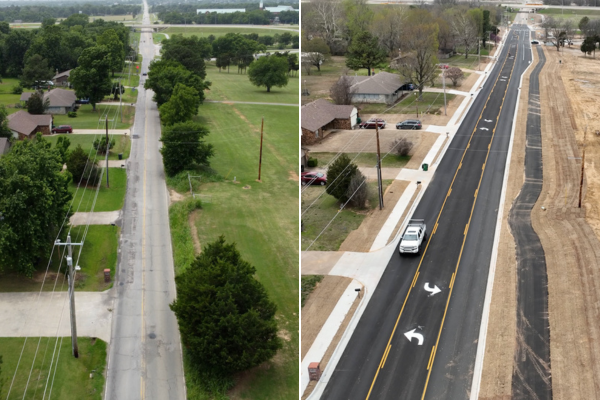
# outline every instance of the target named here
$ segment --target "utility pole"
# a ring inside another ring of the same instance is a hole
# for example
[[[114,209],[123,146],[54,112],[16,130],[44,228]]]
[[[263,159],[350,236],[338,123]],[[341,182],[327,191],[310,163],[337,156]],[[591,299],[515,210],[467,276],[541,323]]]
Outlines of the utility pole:
[[[383,201],[382,180],[381,167],[380,144],[379,138],[379,134],[378,121],[376,121],[376,129],[377,151],[377,170],[378,186],[379,202],[379,206],[380,210],[382,210],[384,206]]]
[[[260,148],[259,161],[258,180],[259,182],[261,179],[261,172],[262,158],[263,138],[264,116],[261,121],[261,131]]]
[[[108,127],[108,120],[106,116],[105,120],[106,134],[106,180],[107,188],[109,188],[109,171],[108,160],[109,146]]]
[[[59,239],[54,243],[58,246],[67,246],[68,254],[66,258],[68,269],[69,267],[68,276],[68,280],[70,308],[71,335],[72,337],[72,353],[75,358],[78,358],[77,330],[76,325],[75,299],[74,294],[74,272],[72,250],[72,246],[82,246],[84,243],[71,243],[70,233],[67,237],[67,242],[63,244]],[[74,269],[78,269],[77,265]]]
[[[584,176],[585,156],[586,135],[587,131],[587,125],[584,132],[584,138],[582,154],[582,158],[581,175],[580,183],[579,198],[578,207],[581,208],[582,200],[582,193]]]
[[[448,67],[448,65],[443,65],[444,69],[442,71],[443,90],[444,92],[444,113],[445,117],[447,115],[446,96],[445,78],[445,74],[446,70]]]

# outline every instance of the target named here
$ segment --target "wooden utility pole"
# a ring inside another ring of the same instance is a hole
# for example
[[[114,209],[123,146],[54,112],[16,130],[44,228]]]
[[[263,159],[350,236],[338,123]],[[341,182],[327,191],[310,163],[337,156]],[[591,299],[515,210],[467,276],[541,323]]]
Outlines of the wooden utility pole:
[[[382,181],[381,166],[380,145],[379,136],[378,121],[376,121],[376,129],[377,151],[377,171],[378,183],[379,205],[381,211],[384,207],[383,200]]]
[[[109,188],[109,167],[108,160],[109,146],[108,127],[108,120],[106,116],[105,120],[106,134],[106,178],[107,188]]]
[[[261,179],[261,173],[262,157],[263,137],[264,117],[263,117],[261,121],[261,130],[260,147],[259,162],[258,177],[258,181],[262,180]]]
[[[584,137],[582,155],[581,175],[580,184],[579,196],[578,207],[581,208],[582,200],[582,194],[584,177],[585,157],[585,149],[586,141],[587,125],[584,132]]]

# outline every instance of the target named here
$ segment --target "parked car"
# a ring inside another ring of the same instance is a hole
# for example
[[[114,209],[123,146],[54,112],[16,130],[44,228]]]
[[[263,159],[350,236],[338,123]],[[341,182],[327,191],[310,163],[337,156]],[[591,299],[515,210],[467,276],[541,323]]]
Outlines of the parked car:
[[[318,172],[304,172],[302,173],[301,174],[301,182],[304,184],[318,184],[322,186],[326,185],[327,181],[327,178],[325,174]]]
[[[399,129],[421,129],[422,125],[420,120],[406,120],[396,124],[396,128]]]
[[[385,128],[386,124],[386,120],[376,118],[372,118],[368,120],[360,123],[359,127],[362,129],[375,129],[376,125],[381,129]]]
[[[76,100],[76,104],[89,104],[90,102],[89,98],[84,98],[86,99],[78,99]]]
[[[60,125],[52,129],[52,133],[72,133],[73,131],[72,127],[68,125]]]
[[[536,45],[540,43],[538,40],[533,40],[532,39],[531,44],[536,44]]]
[[[400,90],[409,91],[411,91],[415,89],[415,88],[414,84],[410,83],[406,83],[400,87]]]
[[[147,76],[147,72],[143,72],[142,74],[143,76]]]

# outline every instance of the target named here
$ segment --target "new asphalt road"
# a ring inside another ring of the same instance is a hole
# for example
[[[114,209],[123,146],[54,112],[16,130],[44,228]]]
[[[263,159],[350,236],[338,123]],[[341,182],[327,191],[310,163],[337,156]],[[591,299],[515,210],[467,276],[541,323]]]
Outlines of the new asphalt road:
[[[499,59],[449,147],[413,217],[425,219],[430,233],[425,249],[417,257],[401,257],[395,251],[322,396],[326,399],[468,399],[472,381],[483,306],[502,187],[520,77],[531,61],[531,53],[528,27],[516,24],[511,29]]]
[[[169,306],[176,296],[168,214],[168,198],[162,161],[159,151],[160,123],[156,104],[152,100],[153,93],[140,88],[132,134],[132,147],[128,167],[127,193],[124,207],[116,287],[117,291],[110,345],[105,400],[165,399],[180,400],[186,399],[184,381],[180,338],[177,321]],[[143,59],[142,71],[146,71],[155,54],[151,30],[142,30],[140,48]],[[144,21],[149,24],[148,5],[144,1]]]

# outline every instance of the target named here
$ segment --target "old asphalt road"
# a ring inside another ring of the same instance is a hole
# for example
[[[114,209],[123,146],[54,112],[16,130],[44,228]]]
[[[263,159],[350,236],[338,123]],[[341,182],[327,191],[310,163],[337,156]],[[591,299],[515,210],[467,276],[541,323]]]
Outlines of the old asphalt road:
[[[164,179],[164,171],[159,151],[160,123],[156,105],[152,100],[152,92],[140,88],[132,136],[132,147],[128,170],[128,183],[124,210],[116,286],[117,290],[109,354],[105,400],[157,399],[184,400],[185,394],[180,336],[176,319],[169,306],[175,296],[174,275],[168,215],[168,197]],[[146,71],[155,54],[151,31],[144,29],[141,34],[140,52],[143,56],[142,71]],[[148,6],[144,0],[144,22],[149,23]]]
[[[326,399],[469,399],[494,235],[520,77],[530,63],[531,53],[528,27],[516,24],[510,32],[498,62],[463,122],[414,214],[414,218],[425,218],[430,235],[425,250],[417,257],[401,257],[395,251],[322,396]],[[442,290],[438,294],[432,290],[435,286]]]

